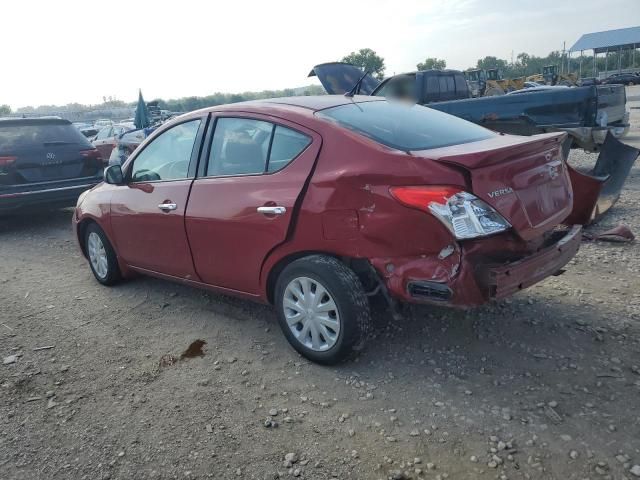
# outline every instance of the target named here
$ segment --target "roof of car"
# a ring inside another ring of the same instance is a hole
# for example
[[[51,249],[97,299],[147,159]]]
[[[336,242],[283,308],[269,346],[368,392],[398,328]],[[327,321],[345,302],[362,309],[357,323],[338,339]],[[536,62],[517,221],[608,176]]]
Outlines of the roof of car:
[[[271,109],[275,107],[280,107],[285,110],[295,107],[313,112],[324,109],[351,103],[358,103],[376,101],[383,101],[385,98],[358,95],[353,97],[347,97],[343,95],[319,95],[315,96],[300,96],[284,97],[233,103],[205,108],[198,112],[231,111],[240,111],[248,109],[255,111]]]
[[[4,125],[37,125],[66,124],[71,125],[71,122],[65,119],[58,117],[34,117],[30,118],[12,117],[3,117],[5,118],[0,118],[0,122]]]

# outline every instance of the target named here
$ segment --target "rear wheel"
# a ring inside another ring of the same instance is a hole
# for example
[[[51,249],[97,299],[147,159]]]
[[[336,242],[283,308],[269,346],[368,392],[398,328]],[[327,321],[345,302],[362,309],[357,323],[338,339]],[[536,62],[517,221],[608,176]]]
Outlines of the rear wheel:
[[[348,357],[361,349],[369,329],[370,319],[368,300],[359,279],[353,271],[340,261],[332,257],[321,255],[312,255],[295,261],[288,265],[279,276],[276,287],[275,299],[279,322],[284,334],[292,346],[305,357],[315,362],[325,364],[334,364]]]
[[[96,279],[101,283],[105,285],[111,285],[117,282],[120,278],[120,273],[115,252],[103,231],[97,224],[93,223],[87,227],[85,234],[85,250],[92,271]]]

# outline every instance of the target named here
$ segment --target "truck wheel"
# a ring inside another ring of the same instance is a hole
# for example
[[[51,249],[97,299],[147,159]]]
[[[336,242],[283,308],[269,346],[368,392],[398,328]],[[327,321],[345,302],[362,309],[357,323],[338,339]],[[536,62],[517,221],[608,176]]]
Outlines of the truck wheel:
[[[285,336],[294,349],[310,360],[323,364],[334,364],[343,360],[361,349],[370,326],[370,314],[368,301],[361,283],[355,273],[343,263],[333,257],[322,255],[311,255],[294,261],[285,268],[278,278],[275,291],[275,300],[279,323]]]
[[[97,224],[91,223],[87,228],[85,234],[85,249],[90,267],[96,279],[103,285],[111,285],[117,282],[121,277],[115,252],[103,231]]]

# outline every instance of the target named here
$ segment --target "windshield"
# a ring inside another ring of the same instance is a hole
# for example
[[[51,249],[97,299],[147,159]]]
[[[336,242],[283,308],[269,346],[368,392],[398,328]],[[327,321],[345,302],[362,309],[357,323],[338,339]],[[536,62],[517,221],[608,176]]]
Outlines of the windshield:
[[[317,116],[333,122],[389,147],[404,151],[434,149],[451,145],[474,142],[490,138],[496,134],[482,127],[448,114],[419,105],[393,101],[372,101],[374,102],[352,103],[330,108],[316,112]]]
[[[468,72],[464,72],[466,79],[470,81],[478,81],[479,78],[478,71],[466,71]]]

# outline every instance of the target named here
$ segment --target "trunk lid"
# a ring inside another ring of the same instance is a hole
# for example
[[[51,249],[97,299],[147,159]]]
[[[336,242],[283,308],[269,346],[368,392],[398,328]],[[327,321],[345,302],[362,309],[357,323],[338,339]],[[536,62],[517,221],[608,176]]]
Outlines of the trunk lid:
[[[351,64],[342,62],[333,62],[317,65],[312,69],[308,76],[317,76],[327,93],[331,95],[336,94],[343,94],[350,91],[364,74],[363,70]],[[367,73],[362,80],[358,94],[363,95],[371,95],[380,82]]]
[[[14,185],[29,184],[63,180],[97,175],[102,168],[102,164],[95,149],[81,133],[67,121],[56,119],[19,119],[0,122],[0,157],[9,158],[2,167],[2,175],[0,175],[0,185]]]
[[[525,240],[536,238],[563,221],[571,212],[573,201],[573,194],[567,169],[562,153],[561,145],[567,134],[561,133],[553,133],[526,137],[499,135],[486,140],[437,149],[415,152],[411,154],[456,166],[467,171],[471,182],[471,192],[498,211],[513,227],[515,232]]]

